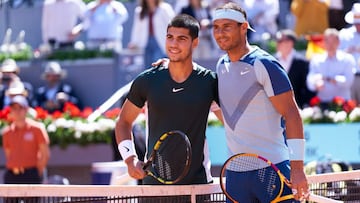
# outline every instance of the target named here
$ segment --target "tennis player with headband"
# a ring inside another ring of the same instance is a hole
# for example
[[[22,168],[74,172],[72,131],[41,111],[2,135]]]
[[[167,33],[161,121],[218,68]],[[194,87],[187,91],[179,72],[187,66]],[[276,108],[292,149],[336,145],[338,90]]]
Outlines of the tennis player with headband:
[[[309,197],[307,180],[303,170],[304,164],[304,147],[305,143],[302,122],[291,85],[286,73],[279,63],[275,58],[258,47],[250,45],[247,39],[247,30],[255,31],[249,26],[246,13],[238,4],[230,2],[215,9],[213,17],[213,31],[214,37],[219,47],[227,53],[218,59],[217,68],[220,104],[223,113],[227,142],[230,154],[247,153],[257,154],[266,158],[273,162],[292,183],[292,189],[287,186],[284,195],[293,193],[296,200],[300,200]],[[240,182],[238,177],[227,174],[229,185],[233,185],[240,202],[267,202],[268,198],[261,190],[260,182],[256,184],[252,182]],[[282,202],[295,202],[293,199]]]

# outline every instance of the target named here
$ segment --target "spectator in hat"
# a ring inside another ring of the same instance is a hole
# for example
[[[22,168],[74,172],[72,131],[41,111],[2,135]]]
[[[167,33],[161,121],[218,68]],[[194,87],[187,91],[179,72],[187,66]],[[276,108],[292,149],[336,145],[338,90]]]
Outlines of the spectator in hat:
[[[80,102],[78,98],[75,94],[71,85],[64,82],[66,75],[66,71],[62,69],[58,62],[51,61],[46,64],[45,69],[41,77],[45,80],[46,84],[38,88],[36,92],[36,98],[37,106],[40,106],[51,113],[57,110],[62,111],[65,103],[70,102],[77,106],[81,108]]]
[[[276,57],[280,63],[287,73],[292,84],[295,96],[296,101],[299,107],[303,108],[309,105],[309,100],[316,94],[307,88],[306,82],[306,78],[309,71],[309,61],[302,55],[297,52],[294,47],[297,40],[297,36],[296,36],[295,32],[289,29],[284,29],[286,30],[281,30],[276,33],[276,50],[277,48]]]
[[[19,90],[22,91],[26,92],[26,96],[30,104],[32,104],[33,98],[33,87],[31,83],[22,81],[21,80],[19,76],[20,70],[15,60],[9,58],[4,61],[1,65],[1,74],[0,95],[0,107],[1,109],[9,105],[10,101],[10,95],[5,93],[9,90],[10,84],[14,81],[21,81],[23,86],[24,90]],[[13,90],[9,91],[11,92],[15,89],[18,91],[20,86],[16,86]],[[15,83],[16,85],[20,83]]]
[[[351,88],[351,98],[355,100],[359,106],[360,102],[360,3],[354,3],[352,8],[345,16],[345,21],[353,26],[340,30],[339,36],[340,40],[340,46],[339,48],[353,55],[356,61],[356,66],[354,70],[355,78],[353,84]]]
[[[49,149],[49,137],[43,124],[32,119],[27,116],[29,105],[27,99],[22,95],[17,95],[11,99],[10,106],[10,116],[12,121],[10,125],[6,126],[3,131],[2,142],[3,140],[3,149],[5,153],[6,163],[6,170],[4,174],[4,184],[40,184],[42,181],[42,177],[47,165],[50,156]],[[11,202],[20,202],[19,200]]]

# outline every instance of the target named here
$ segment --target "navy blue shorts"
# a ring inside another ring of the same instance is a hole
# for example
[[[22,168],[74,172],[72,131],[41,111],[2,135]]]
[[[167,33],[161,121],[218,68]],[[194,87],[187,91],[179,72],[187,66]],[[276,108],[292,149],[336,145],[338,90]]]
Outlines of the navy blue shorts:
[[[7,184],[40,184],[42,181],[42,179],[39,174],[37,168],[27,168],[29,169],[25,169],[24,173],[15,174],[10,170],[6,170],[5,174],[4,175],[4,183]]]
[[[268,181],[263,181],[261,177],[266,177],[271,176],[270,171],[274,171],[272,168],[268,167],[265,172],[260,172],[264,170],[256,170],[252,171],[242,172],[226,171],[226,187],[228,192],[235,200],[239,202],[258,203],[268,203],[275,199],[278,194],[278,188],[280,187],[280,183],[278,179],[273,183],[269,184]],[[290,179],[290,161],[284,161],[276,165],[286,178]],[[291,188],[284,184],[284,190],[282,196],[292,194]],[[281,203],[300,202],[292,199],[282,201]],[[229,200],[227,200],[228,203],[233,203]]]

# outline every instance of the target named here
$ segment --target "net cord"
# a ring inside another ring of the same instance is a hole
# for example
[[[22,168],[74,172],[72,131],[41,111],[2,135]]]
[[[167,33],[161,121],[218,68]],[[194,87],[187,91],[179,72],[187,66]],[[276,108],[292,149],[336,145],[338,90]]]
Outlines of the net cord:
[[[23,184],[19,185],[15,184],[0,184],[0,196],[5,197],[16,197],[20,196],[33,197],[45,197],[51,194],[60,197],[65,197],[69,196],[74,197],[82,197],[86,196],[90,197],[103,196],[163,196],[186,195],[196,196],[197,195],[203,194],[222,193],[219,184],[212,183],[214,184],[190,185],[142,185],[49,185],[45,184],[37,185]]]
[[[60,185],[36,184],[38,185],[30,184],[29,185],[23,184],[19,185],[15,184],[0,184],[0,197],[46,197],[50,196],[63,197],[96,197],[100,196],[117,197],[131,197],[142,196],[146,197],[155,196],[177,196],[186,195],[190,196],[192,202],[196,202],[196,196],[201,195],[222,193],[219,183],[219,178],[214,178],[214,183],[210,184],[192,185],[123,185]],[[325,183],[337,181],[355,180],[360,181],[360,170],[354,170],[352,171],[348,171],[311,175],[307,176],[309,184]],[[321,196],[311,194],[310,199],[311,201],[325,203],[338,203],[342,201],[335,200]]]
[[[318,183],[323,183],[337,181],[351,180],[360,179],[360,170],[355,170],[351,171],[335,172],[330,173],[318,174],[312,175],[308,175],[307,178],[309,184]]]

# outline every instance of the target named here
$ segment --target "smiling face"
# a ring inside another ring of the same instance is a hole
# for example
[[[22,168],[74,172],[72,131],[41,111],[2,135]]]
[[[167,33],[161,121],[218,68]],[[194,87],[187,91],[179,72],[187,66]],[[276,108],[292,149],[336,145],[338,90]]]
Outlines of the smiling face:
[[[192,59],[191,55],[193,50],[198,44],[198,38],[192,39],[192,38],[189,33],[189,29],[176,27],[169,27],[167,31],[166,42],[166,51],[170,61],[175,62],[183,61]]]
[[[233,20],[225,19],[218,19],[213,22],[213,34],[216,41],[219,47],[223,50],[229,52],[236,50],[240,47],[246,42],[247,24],[245,23],[239,23]]]

